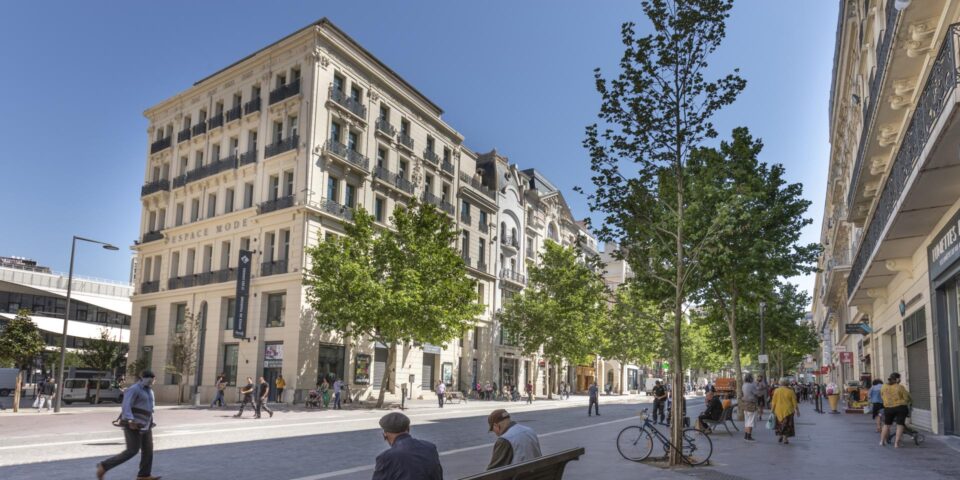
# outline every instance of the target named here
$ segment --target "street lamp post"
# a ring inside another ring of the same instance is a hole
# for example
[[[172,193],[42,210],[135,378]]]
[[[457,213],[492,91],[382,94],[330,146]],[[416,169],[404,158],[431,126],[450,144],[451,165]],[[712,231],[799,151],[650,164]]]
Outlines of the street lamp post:
[[[765,343],[764,322],[764,318],[765,302],[761,301],[759,305],[760,309],[760,354],[765,356]],[[763,377],[765,381],[770,382],[767,378],[767,362],[761,362],[762,370]]]
[[[68,279],[66,303],[60,349],[60,355],[56,401],[54,407],[54,413],[60,412],[61,408],[65,377],[64,373],[66,352],[66,343],[68,331],[68,326],[71,303],[72,283],[73,272],[76,244],[77,240],[100,244],[105,249],[113,251],[119,250],[119,248],[111,244],[78,236],[73,236],[69,268]]]

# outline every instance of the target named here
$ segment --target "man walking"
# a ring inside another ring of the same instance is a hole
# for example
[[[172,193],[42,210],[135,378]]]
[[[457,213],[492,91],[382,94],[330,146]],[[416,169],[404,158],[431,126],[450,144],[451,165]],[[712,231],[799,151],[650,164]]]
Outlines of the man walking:
[[[243,395],[239,411],[234,417],[238,418],[241,417],[246,405],[250,404],[254,408],[256,413],[256,408],[253,399],[254,388],[253,381],[252,377],[247,377],[247,383],[240,389],[240,393]]]
[[[588,416],[592,416],[592,411],[595,409],[597,416],[600,416],[599,411],[598,401],[599,389],[595,380],[588,388],[589,401],[588,406]]]
[[[405,415],[398,412],[392,412],[382,417],[379,422],[383,438],[391,447],[377,456],[372,480],[443,480],[443,474],[437,447],[430,442],[414,439],[410,434],[410,419]]]
[[[342,396],[343,383],[341,379],[337,378],[333,384],[334,400],[334,409],[341,409],[341,394]]]
[[[261,411],[265,410],[269,415],[271,419],[273,415],[273,412],[267,405],[270,389],[268,383],[262,375],[259,380],[259,385],[257,393],[257,401],[255,407],[255,418],[261,418]]]
[[[283,403],[283,397],[282,397],[285,387],[285,381],[281,373],[275,381],[275,385],[277,393],[277,403]]]
[[[37,407],[37,412],[39,413],[41,408],[45,406],[46,411],[50,411],[53,396],[56,391],[56,385],[52,377],[43,382],[41,387],[38,387],[40,390]]]
[[[438,398],[439,408],[443,408],[444,404],[445,391],[446,387],[443,381],[441,380],[437,382],[435,391]]]
[[[487,417],[489,431],[494,432],[498,437],[494,445],[491,460],[487,468],[488,470],[504,466],[528,461],[542,456],[539,440],[535,432],[528,427],[518,424],[511,420],[509,413],[503,409],[496,409]]]
[[[525,386],[525,391],[527,398],[527,404],[532,404],[533,400],[533,387],[532,382],[528,381]]]
[[[153,444],[152,434],[154,405],[154,394],[151,388],[155,378],[153,371],[145,370],[141,375],[139,383],[133,385],[125,391],[122,404],[121,421],[123,425],[126,448],[122,453],[98,463],[96,467],[96,476],[98,480],[103,480],[106,472],[132,458],[139,452],[141,456],[137,480],[159,480],[160,476],[152,476]]]
[[[216,381],[216,395],[209,408],[213,408],[215,404],[222,408],[225,407],[224,393],[226,385],[226,381],[225,374],[221,374]]]
[[[665,414],[664,412],[667,395],[666,389],[662,384],[660,380],[656,380],[653,390],[654,399],[653,404],[653,423],[658,423],[658,417],[660,425],[665,423]]]

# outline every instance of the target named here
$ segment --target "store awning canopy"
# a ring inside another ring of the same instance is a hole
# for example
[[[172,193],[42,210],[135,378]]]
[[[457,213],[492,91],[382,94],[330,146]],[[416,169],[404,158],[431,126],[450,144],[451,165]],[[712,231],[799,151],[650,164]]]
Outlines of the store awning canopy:
[[[109,333],[111,338],[118,339],[123,343],[129,343],[129,329],[123,329],[113,326],[83,322],[72,320],[68,322],[68,336],[89,339],[99,339],[101,335],[101,330],[106,329]],[[44,331],[56,334],[62,334],[64,320],[56,318],[31,315],[30,318],[38,328]],[[14,319],[17,315],[8,313],[0,313],[0,317],[8,319]]]

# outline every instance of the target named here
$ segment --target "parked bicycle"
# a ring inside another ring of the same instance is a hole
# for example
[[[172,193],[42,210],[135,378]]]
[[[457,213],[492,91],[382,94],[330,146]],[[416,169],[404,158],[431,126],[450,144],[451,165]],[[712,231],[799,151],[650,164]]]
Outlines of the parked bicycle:
[[[642,462],[650,456],[654,448],[654,438],[658,439],[664,450],[664,457],[668,456],[671,449],[679,452],[682,460],[692,466],[704,465],[708,462],[712,454],[712,442],[706,434],[693,428],[687,428],[682,431],[682,444],[679,449],[671,442],[669,438],[659,431],[649,419],[648,409],[644,408],[638,415],[642,420],[642,425],[625,427],[617,436],[617,450],[625,459],[637,462]]]

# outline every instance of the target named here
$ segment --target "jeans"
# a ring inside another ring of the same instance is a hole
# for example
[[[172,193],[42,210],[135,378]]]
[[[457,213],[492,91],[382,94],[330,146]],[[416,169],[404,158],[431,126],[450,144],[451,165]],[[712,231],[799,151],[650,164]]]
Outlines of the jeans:
[[[261,415],[261,410],[265,410],[267,413],[272,415],[272,411],[267,405],[265,399],[258,399],[255,405],[255,415],[258,419]]]
[[[599,410],[598,399],[595,397],[590,397],[588,407],[588,416],[591,415],[591,414],[594,409],[596,413],[599,417]]]
[[[236,416],[241,416],[246,406],[246,405],[250,404],[254,408],[256,413],[257,408],[253,401],[249,396],[245,396],[241,402],[239,411]]]
[[[225,407],[224,395],[222,390],[218,390],[215,398],[211,404],[210,406],[211,408],[215,405],[217,405],[221,407]]]
[[[437,393],[439,408],[443,408],[444,404],[444,394],[442,393]]]
[[[659,400],[655,399],[653,403],[653,421],[655,424],[658,420],[662,423],[666,418],[664,413],[665,403],[663,400]]]
[[[527,404],[532,404],[533,400],[533,396],[532,392],[528,392],[527,397]]]
[[[141,431],[131,429],[127,427],[124,431],[126,445],[126,449],[118,455],[109,458],[100,463],[106,471],[107,471],[125,462],[135,456],[138,452],[141,454],[138,477],[147,477],[151,476],[153,453],[153,445],[152,430]]]
[[[52,403],[52,395],[40,394],[40,395],[36,404],[36,407],[38,411],[46,405],[46,410],[50,410]]]
[[[334,395],[334,409],[341,409],[341,393],[337,391]]]

